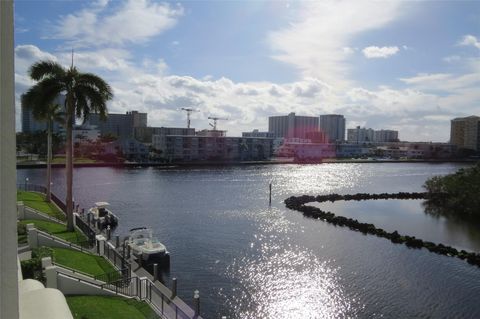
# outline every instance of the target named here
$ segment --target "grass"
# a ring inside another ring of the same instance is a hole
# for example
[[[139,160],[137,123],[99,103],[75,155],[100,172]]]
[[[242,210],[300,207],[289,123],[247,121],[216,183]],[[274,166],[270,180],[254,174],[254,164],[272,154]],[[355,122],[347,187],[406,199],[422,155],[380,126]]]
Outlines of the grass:
[[[86,296],[81,295],[77,296],[67,296],[66,298],[74,319],[148,319],[159,318],[146,302],[141,302],[134,299],[129,299],[120,297],[98,296]]]
[[[107,260],[100,256],[95,255],[71,249],[64,248],[50,247],[53,251],[53,258],[54,262],[67,267],[72,268],[85,273],[95,276],[101,275],[107,273],[115,272],[116,270]]]
[[[75,243],[79,243],[87,241],[87,237],[83,233],[76,229],[73,233],[68,231],[65,225],[59,223],[39,220],[23,220],[19,221],[19,225],[24,225],[32,223],[36,226],[36,228],[40,230],[56,236],[69,242]]]
[[[40,193],[34,192],[28,192],[17,190],[17,201],[23,201],[24,205],[32,208],[41,212],[49,215],[60,220],[65,221],[66,217],[64,213],[53,203],[47,203],[45,200],[45,195]]]
[[[81,157],[75,157],[74,159],[74,163],[96,163],[99,162],[93,159]],[[64,158],[66,157],[56,157],[52,159],[52,164],[65,164],[66,159]]]

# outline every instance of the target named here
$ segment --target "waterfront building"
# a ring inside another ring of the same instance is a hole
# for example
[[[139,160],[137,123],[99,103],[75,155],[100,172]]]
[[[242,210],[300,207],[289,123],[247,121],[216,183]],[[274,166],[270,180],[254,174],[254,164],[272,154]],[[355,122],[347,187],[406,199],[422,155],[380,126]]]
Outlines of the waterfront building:
[[[352,158],[371,156],[374,149],[373,147],[363,146],[362,144],[356,143],[347,143],[343,144],[337,144],[336,147],[336,157],[339,158]]]
[[[381,129],[383,130],[375,130],[374,132],[374,136],[373,140],[378,143],[389,142],[397,142],[399,141],[398,136],[398,131],[392,130],[385,130]]]
[[[343,115],[333,114],[328,114],[326,115],[320,115],[320,129],[326,136],[329,142],[343,142],[345,139],[345,125],[346,121]]]
[[[459,148],[468,149],[478,151],[480,150],[480,117],[476,116],[470,116],[462,118],[456,118],[451,120],[451,124],[450,143],[454,144]]]
[[[257,129],[255,129],[251,132],[242,132],[242,137],[258,137],[269,138],[273,138],[275,137],[273,132],[261,132]]]
[[[285,141],[285,142],[280,149],[279,152],[282,156],[289,157],[293,157],[297,160],[304,161],[315,161],[320,160],[326,158],[332,158],[336,157],[334,144],[320,143],[314,143],[290,139]]]
[[[144,144],[138,141],[133,138],[123,138],[125,139],[120,139],[113,142],[107,143],[104,148],[106,154],[111,154],[118,155],[129,161],[138,161],[140,162],[148,160],[149,152],[149,148]]]
[[[457,151],[457,147],[453,144],[447,143],[419,142],[394,142],[392,143],[383,143],[379,144],[373,149],[372,154],[382,157],[397,158],[428,159],[446,159],[454,157]]]
[[[357,128],[347,130],[347,142],[350,143],[357,143],[355,144],[373,142],[374,140],[374,130],[370,128],[362,128],[359,126],[355,127]]]
[[[195,128],[189,128],[167,127],[134,127],[134,138],[141,142],[150,144],[152,141],[152,136],[155,135],[195,135]]]
[[[22,105],[21,110],[21,114],[22,132],[30,134],[40,131],[45,131],[47,128],[47,123],[44,121],[40,121],[35,119],[31,108],[27,106]],[[57,134],[63,131],[63,127],[62,123],[54,122],[52,132]],[[65,102],[65,95],[60,95],[55,99],[53,103],[63,106]]]
[[[319,123],[319,118],[310,116],[296,116],[293,112],[285,116],[273,116],[269,117],[269,124],[268,131],[273,133],[273,137],[278,138],[306,138],[307,132],[314,132],[318,131]]]
[[[164,159],[174,162],[205,161],[211,160],[216,161],[225,161],[266,160],[270,158],[272,154],[272,145],[273,139],[269,138],[229,137],[222,135],[213,136],[206,134],[202,135],[153,135],[152,140],[152,147],[160,153]]]
[[[104,121],[100,118],[99,114],[90,114],[87,119],[86,124],[96,126],[100,132],[101,135],[110,134],[115,136],[121,139],[126,138],[130,138],[134,136],[134,129],[137,127],[147,127],[147,113],[141,113],[137,111],[127,111],[126,114],[119,114],[109,113],[106,120]]]

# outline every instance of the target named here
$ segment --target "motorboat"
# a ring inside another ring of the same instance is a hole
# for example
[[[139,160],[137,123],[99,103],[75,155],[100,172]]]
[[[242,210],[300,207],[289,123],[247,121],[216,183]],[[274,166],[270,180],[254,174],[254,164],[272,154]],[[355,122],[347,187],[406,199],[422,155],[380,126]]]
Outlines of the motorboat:
[[[138,227],[130,230],[130,234],[126,241],[128,246],[130,247],[131,252],[137,259],[137,261],[141,261],[142,265],[151,265],[156,263],[162,266],[169,266],[170,262],[170,257],[169,253],[164,245],[155,237],[153,235],[152,229],[145,227]]]
[[[116,216],[107,208],[110,204],[106,202],[96,202],[94,207],[90,208],[89,212],[91,219],[95,224],[99,223],[98,226],[101,229],[105,229],[109,227],[113,230],[118,224],[118,217]]]

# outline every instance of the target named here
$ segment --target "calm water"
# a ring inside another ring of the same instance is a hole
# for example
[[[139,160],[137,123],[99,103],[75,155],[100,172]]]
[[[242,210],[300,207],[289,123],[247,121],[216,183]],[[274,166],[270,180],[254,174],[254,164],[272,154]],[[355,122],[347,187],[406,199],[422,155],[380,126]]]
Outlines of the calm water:
[[[421,185],[429,176],[451,173],[461,166],[453,164],[402,164],[377,163],[369,164],[283,165],[167,170],[153,169],[80,168],[75,170],[75,196],[81,207],[90,207],[94,201],[108,201],[122,222],[117,232],[125,234],[130,227],[149,225],[172,254],[171,275],[178,278],[180,296],[190,304],[195,289],[200,289],[202,312],[206,318],[218,318],[222,315],[236,318],[480,318],[480,269],[457,259],[436,255],[424,250],[413,250],[377,237],[362,234],[303,217],[300,213],[286,209],[282,201],[291,195],[336,193],[421,191]],[[329,204],[328,210],[374,223],[380,227],[471,250],[480,250],[480,240],[475,227],[424,215],[419,201],[379,201],[371,202]],[[26,176],[32,183],[43,183],[45,174],[43,169],[18,170],[18,181],[23,183]],[[53,188],[57,194],[64,196],[64,182],[63,169],[54,170]],[[272,207],[268,208],[268,184],[272,180],[274,193]]]

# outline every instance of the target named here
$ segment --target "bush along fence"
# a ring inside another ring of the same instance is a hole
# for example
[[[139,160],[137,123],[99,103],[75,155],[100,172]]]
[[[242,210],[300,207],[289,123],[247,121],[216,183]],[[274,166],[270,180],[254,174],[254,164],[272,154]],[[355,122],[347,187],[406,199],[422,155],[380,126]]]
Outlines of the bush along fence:
[[[388,232],[370,223],[362,223],[357,220],[341,216],[337,216],[333,213],[324,211],[317,207],[304,205],[313,202],[334,202],[340,200],[354,200],[358,201],[363,200],[394,199],[430,199],[437,196],[444,196],[444,194],[416,193],[400,192],[398,193],[391,193],[371,194],[361,193],[349,195],[342,195],[336,194],[312,196],[308,195],[304,195],[297,197],[293,196],[285,200],[286,207],[290,209],[302,212],[305,216],[317,219],[321,219],[326,222],[338,226],[347,227],[354,231],[358,231],[364,234],[369,234],[388,239],[393,243],[398,244],[403,244],[410,248],[418,249],[425,248],[431,252],[447,256],[456,257],[466,261],[471,264],[480,267],[480,254],[469,252],[463,250],[459,251],[455,248],[423,240],[413,236],[401,235],[396,231],[392,232]]]

